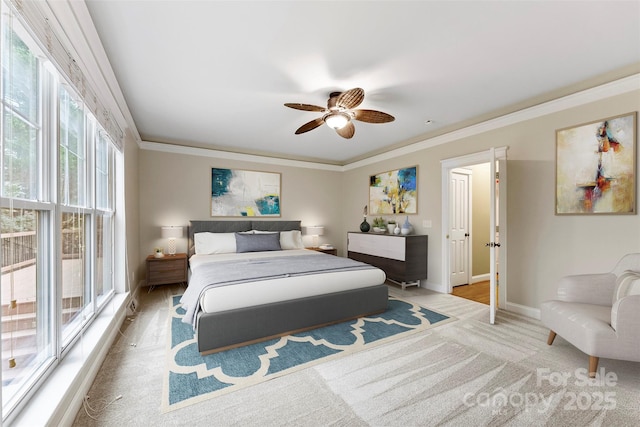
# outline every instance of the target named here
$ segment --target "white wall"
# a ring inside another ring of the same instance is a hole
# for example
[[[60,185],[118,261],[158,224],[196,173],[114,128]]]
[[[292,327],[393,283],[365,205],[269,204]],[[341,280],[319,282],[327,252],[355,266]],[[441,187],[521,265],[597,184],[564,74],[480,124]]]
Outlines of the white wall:
[[[471,220],[472,224],[472,245],[471,249],[472,257],[472,261],[471,272],[472,276],[488,275],[490,267],[490,253],[489,248],[484,245],[491,241],[489,228],[490,222],[490,163],[486,163],[468,167],[472,170],[472,216]]]

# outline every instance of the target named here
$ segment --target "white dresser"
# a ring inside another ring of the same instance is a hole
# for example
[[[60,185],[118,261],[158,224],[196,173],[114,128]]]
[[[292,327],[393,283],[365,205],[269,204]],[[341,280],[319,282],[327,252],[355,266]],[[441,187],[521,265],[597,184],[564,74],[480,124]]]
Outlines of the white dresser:
[[[404,289],[408,286],[420,286],[420,280],[427,278],[428,235],[396,235],[353,232],[349,232],[347,245],[348,257],[352,259],[368,263],[382,269],[386,274],[389,280],[400,285]]]

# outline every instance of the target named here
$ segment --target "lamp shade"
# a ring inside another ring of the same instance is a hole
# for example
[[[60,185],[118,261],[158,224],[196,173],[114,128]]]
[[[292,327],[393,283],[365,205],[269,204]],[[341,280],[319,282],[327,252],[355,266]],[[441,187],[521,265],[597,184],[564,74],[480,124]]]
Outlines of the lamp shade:
[[[349,116],[344,113],[339,112],[337,113],[330,113],[324,117],[324,122],[330,127],[334,129],[340,129],[344,127],[350,120]]]
[[[324,234],[324,226],[307,226],[305,229],[305,234],[310,235],[314,235],[318,236]]]
[[[162,238],[179,238],[183,236],[183,227],[177,226],[163,226],[161,229],[161,234]]]

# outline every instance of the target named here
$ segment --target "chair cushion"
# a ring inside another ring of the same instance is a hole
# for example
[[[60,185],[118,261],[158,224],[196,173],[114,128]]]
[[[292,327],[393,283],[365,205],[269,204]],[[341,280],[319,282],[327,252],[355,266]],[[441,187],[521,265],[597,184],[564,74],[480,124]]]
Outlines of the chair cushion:
[[[640,295],[640,272],[630,270],[626,270],[618,276],[616,280],[616,284],[613,295],[612,305],[616,303],[616,301],[628,295]]]
[[[575,303],[553,300],[541,303],[541,319],[543,324],[582,351],[587,354],[605,358],[609,348],[616,340],[616,333],[610,324],[611,318],[611,307],[590,304]]]

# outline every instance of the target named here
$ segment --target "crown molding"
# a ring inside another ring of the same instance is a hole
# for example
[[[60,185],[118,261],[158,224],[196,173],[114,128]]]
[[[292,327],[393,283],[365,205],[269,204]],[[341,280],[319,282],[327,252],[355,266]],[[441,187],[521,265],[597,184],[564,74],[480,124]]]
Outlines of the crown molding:
[[[508,114],[435,137],[427,139],[341,166],[321,163],[239,153],[208,149],[188,147],[171,144],[142,141],[139,145],[141,149],[200,156],[252,162],[275,165],[343,172],[355,169],[409,154],[447,143],[543,116],[555,113],[629,92],[640,90],[640,73],[581,91]]]
[[[293,167],[334,171],[343,172],[343,166],[287,159],[276,157],[270,157],[225,151],[176,145],[167,143],[160,143],[143,141],[139,144],[141,149],[164,152],[168,153],[181,154],[220,159],[234,160]]]
[[[354,169],[408,154],[461,139],[547,115],[629,92],[640,90],[640,73],[631,76],[546,102],[470,126],[400,148],[345,165],[344,170]]]

